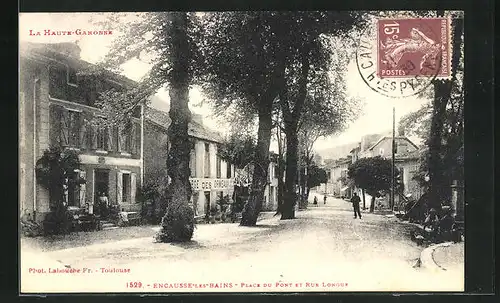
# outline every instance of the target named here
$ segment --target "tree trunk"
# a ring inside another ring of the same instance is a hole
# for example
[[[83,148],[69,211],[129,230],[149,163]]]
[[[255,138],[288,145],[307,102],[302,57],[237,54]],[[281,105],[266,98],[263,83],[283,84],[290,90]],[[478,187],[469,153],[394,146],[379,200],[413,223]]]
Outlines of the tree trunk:
[[[430,135],[428,143],[429,149],[428,167],[430,180],[429,185],[429,194],[428,207],[440,210],[442,202],[449,199],[451,182],[446,176],[445,171],[448,167],[443,167],[443,160],[441,157],[442,151],[443,131],[443,127],[446,116],[446,107],[451,96],[452,83],[455,81],[456,69],[459,63],[461,52],[461,39],[463,28],[461,19],[457,19],[453,21],[452,53],[452,80],[435,80],[434,85],[433,114],[432,114]]]
[[[372,195],[371,198],[370,208],[369,212],[372,213],[374,212],[375,204],[375,195]]]
[[[362,197],[363,201],[362,199],[363,203],[363,210],[366,210],[365,197],[365,191],[366,190],[362,189]]]
[[[301,183],[302,191],[301,189],[302,194],[299,206],[300,209],[306,209],[307,207],[307,197],[308,193],[307,182],[308,173],[307,168],[307,164],[306,164],[303,175],[301,179]]]
[[[298,163],[297,158],[298,143],[298,139],[296,131],[287,131],[286,136],[287,140],[286,145],[287,152],[286,161],[285,186],[284,201],[282,215],[281,220],[289,219],[295,219],[295,206],[297,197],[296,196],[296,183]]]
[[[278,127],[277,133],[278,145],[278,175],[277,173],[278,181],[278,196],[277,194],[278,202],[278,208],[276,214],[280,214],[281,212],[282,207],[283,203],[283,189],[284,191],[283,176],[284,168],[282,164],[283,158],[283,151],[281,138],[282,138],[281,134],[281,130],[279,126]]]
[[[171,121],[168,131],[170,147],[167,160],[167,168],[170,181],[167,191],[169,197],[167,209],[162,221],[162,230],[158,235],[157,239],[163,242],[182,242],[191,240],[194,230],[194,211],[189,204],[191,196],[191,186],[189,181],[190,171],[189,167],[190,153],[190,148],[188,133],[188,124],[191,118],[191,114],[188,107],[189,95],[189,76],[188,72],[189,58],[189,50],[187,31],[187,13],[171,13],[172,26],[170,33],[173,46],[171,50],[173,59],[170,77],[170,87],[169,91],[170,101],[170,109],[169,114]]]
[[[267,181],[267,175],[269,163],[269,150],[272,126],[272,100],[262,99],[259,111],[259,116],[258,139],[255,154],[255,159],[250,196],[246,204],[245,204],[240,225],[243,226],[255,226],[257,221],[258,215],[262,207],[262,202]]]
[[[280,93],[280,104],[284,117],[284,121],[287,143],[286,176],[285,185],[285,193],[284,210],[281,218],[282,220],[295,218],[295,207],[297,199],[295,191],[296,177],[298,165],[298,136],[298,123],[300,119],[307,94],[307,79],[310,66],[309,59],[309,49],[310,45],[306,42],[302,47],[301,56],[301,69],[299,81],[298,94],[293,103],[293,112],[290,107],[288,90],[286,81],[284,79]],[[298,185],[300,189],[300,173]],[[301,192],[300,196],[301,200],[303,196]],[[283,78],[285,75],[283,68]]]

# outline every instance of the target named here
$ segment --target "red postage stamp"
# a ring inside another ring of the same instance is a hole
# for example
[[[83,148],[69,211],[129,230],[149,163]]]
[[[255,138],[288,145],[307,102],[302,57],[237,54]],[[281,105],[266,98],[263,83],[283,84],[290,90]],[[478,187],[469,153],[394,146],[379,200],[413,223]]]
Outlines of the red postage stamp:
[[[379,19],[377,31],[378,35],[378,69],[377,73],[380,78],[400,78],[422,76],[442,78],[449,77],[451,72],[451,61],[450,20],[446,18],[416,18],[412,19]]]

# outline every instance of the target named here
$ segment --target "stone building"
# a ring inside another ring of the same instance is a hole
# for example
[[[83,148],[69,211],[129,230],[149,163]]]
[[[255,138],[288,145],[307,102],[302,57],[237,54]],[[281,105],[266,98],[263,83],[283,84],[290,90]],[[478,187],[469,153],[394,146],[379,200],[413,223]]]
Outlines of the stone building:
[[[189,124],[188,133],[191,140],[192,147],[190,159],[191,176],[190,180],[193,192],[192,201],[195,212],[195,216],[203,216],[208,213],[209,209],[215,207],[218,199],[227,195],[231,198],[234,188],[234,166],[223,161],[217,154],[217,146],[222,140],[221,136],[216,132],[210,130],[204,126],[200,115],[193,115],[192,121]],[[167,130],[171,122],[167,112],[150,107],[146,107],[144,116],[145,118],[144,135],[144,173],[145,183],[150,182],[154,182],[159,178],[166,178],[167,172],[166,161],[169,147]]]
[[[126,132],[117,126],[98,127],[89,122],[103,114],[95,105],[98,93],[112,88],[122,90],[135,86],[135,82],[124,77],[109,73],[99,78],[77,74],[92,65],[80,58],[80,49],[76,44],[70,43],[42,44],[34,43],[20,43],[19,141],[20,179],[20,201],[21,215],[41,222],[51,208],[48,191],[37,184],[35,166],[38,160],[50,146],[58,146],[76,151],[79,155],[82,167],[74,172],[87,181],[85,184],[71,186],[66,193],[66,202],[69,206],[80,208],[95,201],[98,194],[104,192],[108,197],[111,204],[117,204],[127,211],[137,211],[139,206],[135,201],[136,188],[140,185],[142,168],[142,111],[140,107],[136,109],[130,121],[131,126]]]

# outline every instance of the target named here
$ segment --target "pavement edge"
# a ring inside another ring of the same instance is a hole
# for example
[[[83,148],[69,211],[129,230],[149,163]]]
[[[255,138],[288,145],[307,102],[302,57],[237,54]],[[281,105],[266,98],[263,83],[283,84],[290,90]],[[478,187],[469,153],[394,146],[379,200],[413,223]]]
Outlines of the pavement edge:
[[[421,267],[424,268],[435,271],[446,271],[446,269],[438,265],[434,259],[433,254],[436,249],[442,247],[446,247],[450,246],[453,242],[445,242],[443,243],[435,244],[428,247],[423,250],[420,255]]]

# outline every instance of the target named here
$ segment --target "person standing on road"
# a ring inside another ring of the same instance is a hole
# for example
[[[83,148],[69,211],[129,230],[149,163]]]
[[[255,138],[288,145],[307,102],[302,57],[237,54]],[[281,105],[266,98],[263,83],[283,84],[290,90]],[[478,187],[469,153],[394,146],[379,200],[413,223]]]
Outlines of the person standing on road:
[[[324,204],[326,204],[327,197],[325,193],[323,200],[324,200]]]
[[[317,196],[314,196],[313,205],[317,206],[318,202]]]
[[[354,213],[354,218],[356,219],[358,215],[361,220],[360,206],[359,204],[361,201],[357,193],[354,193],[351,199],[352,205],[353,203]]]

